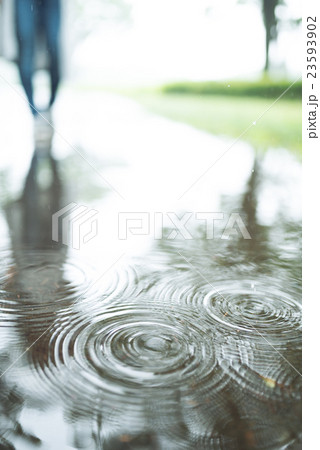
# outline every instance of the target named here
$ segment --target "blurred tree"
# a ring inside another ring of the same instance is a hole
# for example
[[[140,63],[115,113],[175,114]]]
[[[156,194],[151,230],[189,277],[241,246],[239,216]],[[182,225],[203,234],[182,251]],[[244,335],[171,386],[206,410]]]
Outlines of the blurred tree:
[[[269,69],[269,47],[272,40],[276,39],[277,35],[277,17],[275,11],[277,6],[282,0],[261,0],[262,6],[263,19],[265,27],[265,50],[266,48],[265,65],[264,70],[267,72]]]
[[[265,61],[264,68],[265,72],[268,72],[270,65],[269,53],[270,43],[277,38],[278,30],[281,21],[281,27],[291,28],[301,24],[301,19],[300,14],[297,8],[292,8],[292,0],[229,0],[223,4],[218,0],[206,0],[204,7],[206,15],[214,15],[220,11],[220,16],[227,13],[222,11],[224,7],[225,9],[234,7],[236,3],[241,4],[248,3],[249,1],[258,5],[261,10],[263,20],[265,28]],[[284,9],[287,12],[283,13]],[[276,10],[280,7],[278,11]]]
[[[259,0],[261,3],[263,19],[265,27],[265,64],[264,68],[265,72],[268,72],[270,63],[269,58],[269,50],[270,44],[272,40],[276,40],[278,32],[279,18],[276,13],[276,10],[279,5],[282,5],[290,8],[290,3],[289,5],[283,0]],[[281,22],[284,26],[284,22],[291,27],[299,25],[301,22],[301,17],[288,17],[285,21],[281,20]]]

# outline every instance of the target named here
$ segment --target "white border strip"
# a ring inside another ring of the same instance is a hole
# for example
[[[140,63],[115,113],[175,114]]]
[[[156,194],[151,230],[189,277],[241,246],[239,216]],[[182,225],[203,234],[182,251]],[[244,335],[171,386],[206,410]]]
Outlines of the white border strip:
[[[303,90],[302,103],[303,166],[303,310],[303,449],[307,450],[315,448],[320,439],[319,435],[320,429],[319,425],[320,389],[319,339],[320,323],[320,266],[319,262],[320,250],[320,218],[319,212],[320,204],[319,199],[320,193],[320,108],[315,106],[317,117],[317,134],[319,138],[309,138],[308,122],[309,112],[312,105],[308,105],[310,95],[314,95],[320,100],[320,0],[303,0],[302,55]],[[307,47],[307,24],[313,21],[306,21],[309,16],[316,17],[316,79],[307,76],[307,63]]]

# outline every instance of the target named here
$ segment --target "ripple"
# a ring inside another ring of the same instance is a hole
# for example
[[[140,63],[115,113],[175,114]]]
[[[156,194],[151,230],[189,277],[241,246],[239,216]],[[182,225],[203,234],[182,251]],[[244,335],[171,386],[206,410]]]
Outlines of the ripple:
[[[72,260],[67,259],[65,253],[58,250],[28,250],[20,252],[9,259],[1,274],[1,289],[3,298],[3,302],[9,305],[27,305],[42,306],[55,305],[60,302],[69,303],[76,300],[88,286],[92,273],[88,267],[78,260]]]
[[[69,310],[77,303],[82,309],[84,304],[89,305],[93,308],[102,303],[110,303],[114,300],[133,294],[138,282],[138,276],[135,268],[129,266],[117,268],[103,273],[99,272],[80,258],[68,257],[65,248],[38,250],[28,248],[17,251],[10,251],[2,252],[4,262],[0,272],[1,318],[3,324],[19,323],[23,326],[24,320],[33,323],[39,328],[47,328],[49,321],[53,322],[57,314],[65,313],[69,315]]]
[[[288,284],[285,291],[273,277],[259,277],[250,280],[236,279],[216,279],[210,282],[213,278],[212,272],[204,271],[200,274],[193,270],[171,271],[166,272],[164,280],[153,281],[148,293],[163,301],[184,307],[195,313],[206,324],[214,342],[216,358],[223,366],[226,373],[244,389],[267,398],[282,398],[286,396],[301,398],[301,305],[298,300],[300,292]]]
[[[203,298],[203,305],[206,312],[215,322],[217,322],[227,330],[245,333],[258,334],[262,333],[268,336],[275,335],[277,339],[286,340],[291,339],[295,339],[301,329],[301,305],[288,294],[283,292],[278,288],[269,284],[253,281],[236,281],[230,282],[216,283],[213,289]]]
[[[132,263],[119,265],[115,269],[101,276],[101,287],[102,295],[98,302],[110,303],[114,300],[124,300],[130,296],[134,297],[140,289],[139,285],[142,274],[141,267]]]
[[[250,280],[236,279],[227,280],[217,278],[211,282],[212,273],[197,274],[191,271],[171,271],[171,275],[167,272],[164,283],[160,278],[157,284],[154,280],[149,291],[150,295],[155,295],[160,299],[192,308],[204,317],[218,331],[234,335],[234,333],[251,338],[255,336],[259,338],[263,335],[276,338],[278,342],[298,341],[301,337],[301,322],[302,314],[301,305],[297,298],[300,294],[290,288],[285,292],[273,278],[258,278]]]
[[[62,391],[70,399],[77,397],[84,407],[93,407],[92,399],[98,396],[102,404],[109,404],[112,398],[116,398],[117,404],[140,405],[145,403],[146,396],[152,393],[151,398],[170,398],[173,391],[192,389],[217,389],[225,383],[225,376],[217,364],[214,346],[210,335],[205,334],[205,329],[192,313],[182,308],[176,309],[172,306],[153,301],[143,303],[140,298],[139,303],[112,306],[90,318],[86,314],[64,320],[57,324],[48,342],[49,360],[44,362],[34,359],[34,363],[44,382],[50,382],[58,393]]]
[[[196,448],[219,448],[220,442],[224,445],[237,445],[238,436],[229,435],[230,413],[227,391],[233,386],[233,400],[241,392],[254,398],[262,408],[269,400],[274,405],[287,401],[298,402],[301,394],[301,384],[299,354],[301,339],[301,310],[297,292],[288,285],[284,288],[271,277],[258,277],[247,280],[234,278],[226,279],[224,273],[214,279],[212,272],[204,270],[204,276],[186,267],[148,272],[147,267],[129,265],[118,268],[101,277],[81,262],[47,252],[30,253],[11,261],[1,276],[1,284],[7,316],[19,323],[25,347],[31,345],[27,355],[35,382],[27,381],[29,389],[37,388],[38,379],[53,401],[62,400],[70,417],[102,413],[115,436],[124,429],[130,434],[140,433],[142,424],[148,423],[149,427],[177,443],[177,448],[187,448],[191,440]],[[263,431],[263,423],[257,424],[256,441],[262,443],[269,431],[268,424]],[[49,325],[47,332],[37,341],[39,323]],[[292,439],[279,426],[279,443]],[[216,435],[212,426],[220,427],[223,418],[226,428]],[[26,289],[28,279],[36,286],[35,291]],[[247,417],[245,407],[237,419]],[[91,286],[94,279],[99,279],[96,286]],[[59,285],[59,279],[67,282]],[[29,277],[28,270],[35,273]]]
[[[265,397],[262,390],[259,397],[254,395],[237,383],[231,382],[225,390],[219,393],[217,398],[207,403],[207,411],[198,410],[198,415],[187,413],[186,418],[190,437],[193,442],[192,448],[210,449],[239,448],[259,448],[263,449],[278,448],[285,448],[292,443],[296,442],[299,437],[299,428],[301,417],[298,404],[295,400],[273,401]]]
[[[24,347],[31,345],[43,332],[51,327],[59,314],[68,309],[75,303],[94,296],[94,290],[90,289],[90,280],[93,272],[81,261],[66,259],[60,252],[36,250],[32,251],[20,252],[18,258],[11,259],[2,271],[0,281],[1,297],[0,322],[3,327],[15,327],[19,335],[11,337],[16,341],[22,338]]]

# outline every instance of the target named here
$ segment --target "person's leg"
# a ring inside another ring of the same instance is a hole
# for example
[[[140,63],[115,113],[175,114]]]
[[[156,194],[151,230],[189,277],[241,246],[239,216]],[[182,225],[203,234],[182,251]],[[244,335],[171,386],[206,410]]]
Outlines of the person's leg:
[[[21,81],[25,91],[32,112],[35,116],[36,112],[33,97],[33,92],[32,79],[34,71],[34,59],[35,19],[36,9],[35,0],[15,0],[15,11],[16,31],[19,51],[18,60],[18,64]]]
[[[55,102],[56,95],[60,80],[60,47],[59,36],[60,32],[61,10],[60,0],[44,0],[44,5],[45,9],[44,13],[45,19],[45,29],[47,42],[47,46],[50,60],[49,62],[49,66],[51,85],[51,95],[49,105],[50,107]]]

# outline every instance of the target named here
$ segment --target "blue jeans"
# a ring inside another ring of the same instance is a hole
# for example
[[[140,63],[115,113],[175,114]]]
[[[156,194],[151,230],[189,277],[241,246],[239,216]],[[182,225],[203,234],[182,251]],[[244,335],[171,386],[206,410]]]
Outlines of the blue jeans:
[[[37,112],[34,102],[32,80],[35,68],[34,65],[35,41],[41,36],[45,37],[49,61],[49,70],[51,86],[51,94],[49,104],[50,107],[55,99],[60,79],[59,48],[60,14],[61,13],[60,0],[15,0],[15,11],[16,31],[19,49],[18,63],[20,76],[32,112],[35,116]]]

